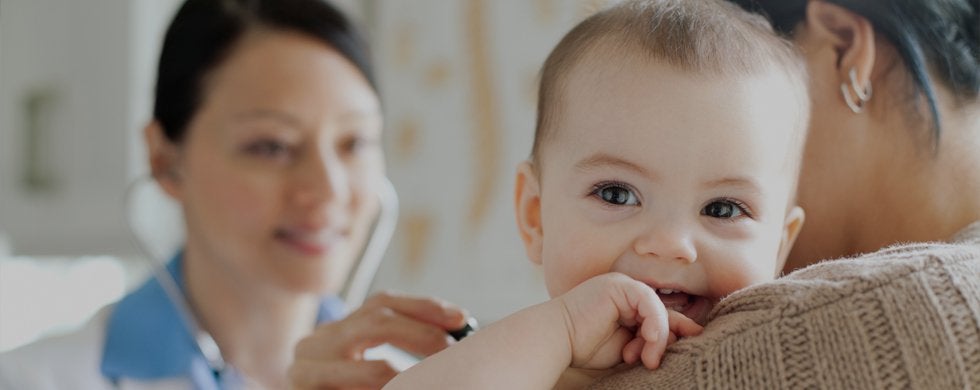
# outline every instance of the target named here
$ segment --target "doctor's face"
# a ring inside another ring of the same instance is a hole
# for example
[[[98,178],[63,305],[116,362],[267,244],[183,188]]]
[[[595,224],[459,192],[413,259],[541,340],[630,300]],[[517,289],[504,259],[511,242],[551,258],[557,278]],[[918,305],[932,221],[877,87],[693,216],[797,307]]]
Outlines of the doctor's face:
[[[202,101],[176,154],[173,196],[182,204],[187,228],[187,255],[207,259],[209,267],[245,285],[268,286],[299,292],[337,293],[366,239],[378,206],[377,188],[385,172],[380,141],[382,126],[378,96],[357,68],[335,50],[303,35],[278,31],[251,32],[236,45],[228,58],[205,79]]]

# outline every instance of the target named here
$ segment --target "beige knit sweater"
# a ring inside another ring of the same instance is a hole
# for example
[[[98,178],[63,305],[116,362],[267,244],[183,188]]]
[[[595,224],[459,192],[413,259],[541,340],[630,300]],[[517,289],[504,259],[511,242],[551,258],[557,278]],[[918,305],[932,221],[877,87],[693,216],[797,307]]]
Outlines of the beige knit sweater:
[[[938,243],[899,245],[860,257],[817,264],[769,283],[737,292],[719,303],[702,335],[676,343],[670,348],[661,368],[652,372],[641,367],[614,374],[593,384],[593,389],[714,389],[718,388],[763,389],[771,388],[786,389],[812,388],[829,389],[955,389],[980,388],[980,221],[963,230],[951,243]]]

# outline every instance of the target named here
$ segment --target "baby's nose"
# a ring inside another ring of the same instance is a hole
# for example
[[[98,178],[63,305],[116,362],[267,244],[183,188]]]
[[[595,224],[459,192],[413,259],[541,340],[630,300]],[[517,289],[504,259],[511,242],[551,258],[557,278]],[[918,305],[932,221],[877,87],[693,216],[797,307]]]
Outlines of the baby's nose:
[[[642,256],[652,256],[663,259],[678,260],[687,263],[692,263],[697,261],[697,251],[690,233],[685,228],[665,226],[653,226],[638,237],[634,244],[634,248],[637,253]]]

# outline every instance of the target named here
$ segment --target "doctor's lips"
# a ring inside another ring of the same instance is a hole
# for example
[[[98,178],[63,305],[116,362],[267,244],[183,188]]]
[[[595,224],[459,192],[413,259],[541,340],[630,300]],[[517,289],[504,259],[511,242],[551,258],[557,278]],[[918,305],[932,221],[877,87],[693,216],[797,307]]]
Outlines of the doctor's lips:
[[[275,231],[275,238],[279,241],[291,248],[305,255],[312,256],[320,256],[333,251],[339,246],[344,244],[348,238],[348,234],[345,231],[336,229],[314,229],[292,228],[280,228]]]

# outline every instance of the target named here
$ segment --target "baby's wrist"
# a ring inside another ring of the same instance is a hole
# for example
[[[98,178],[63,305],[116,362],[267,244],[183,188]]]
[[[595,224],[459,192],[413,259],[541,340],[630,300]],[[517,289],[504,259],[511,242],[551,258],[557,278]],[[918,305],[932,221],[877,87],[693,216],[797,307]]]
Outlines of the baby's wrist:
[[[574,339],[574,331],[575,327],[571,317],[567,303],[562,295],[541,304],[542,314],[540,323],[544,328],[547,333],[547,337],[552,340],[554,350],[556,361],[566,362],[567,367],[572,364],[574,347],[572,343]]]

